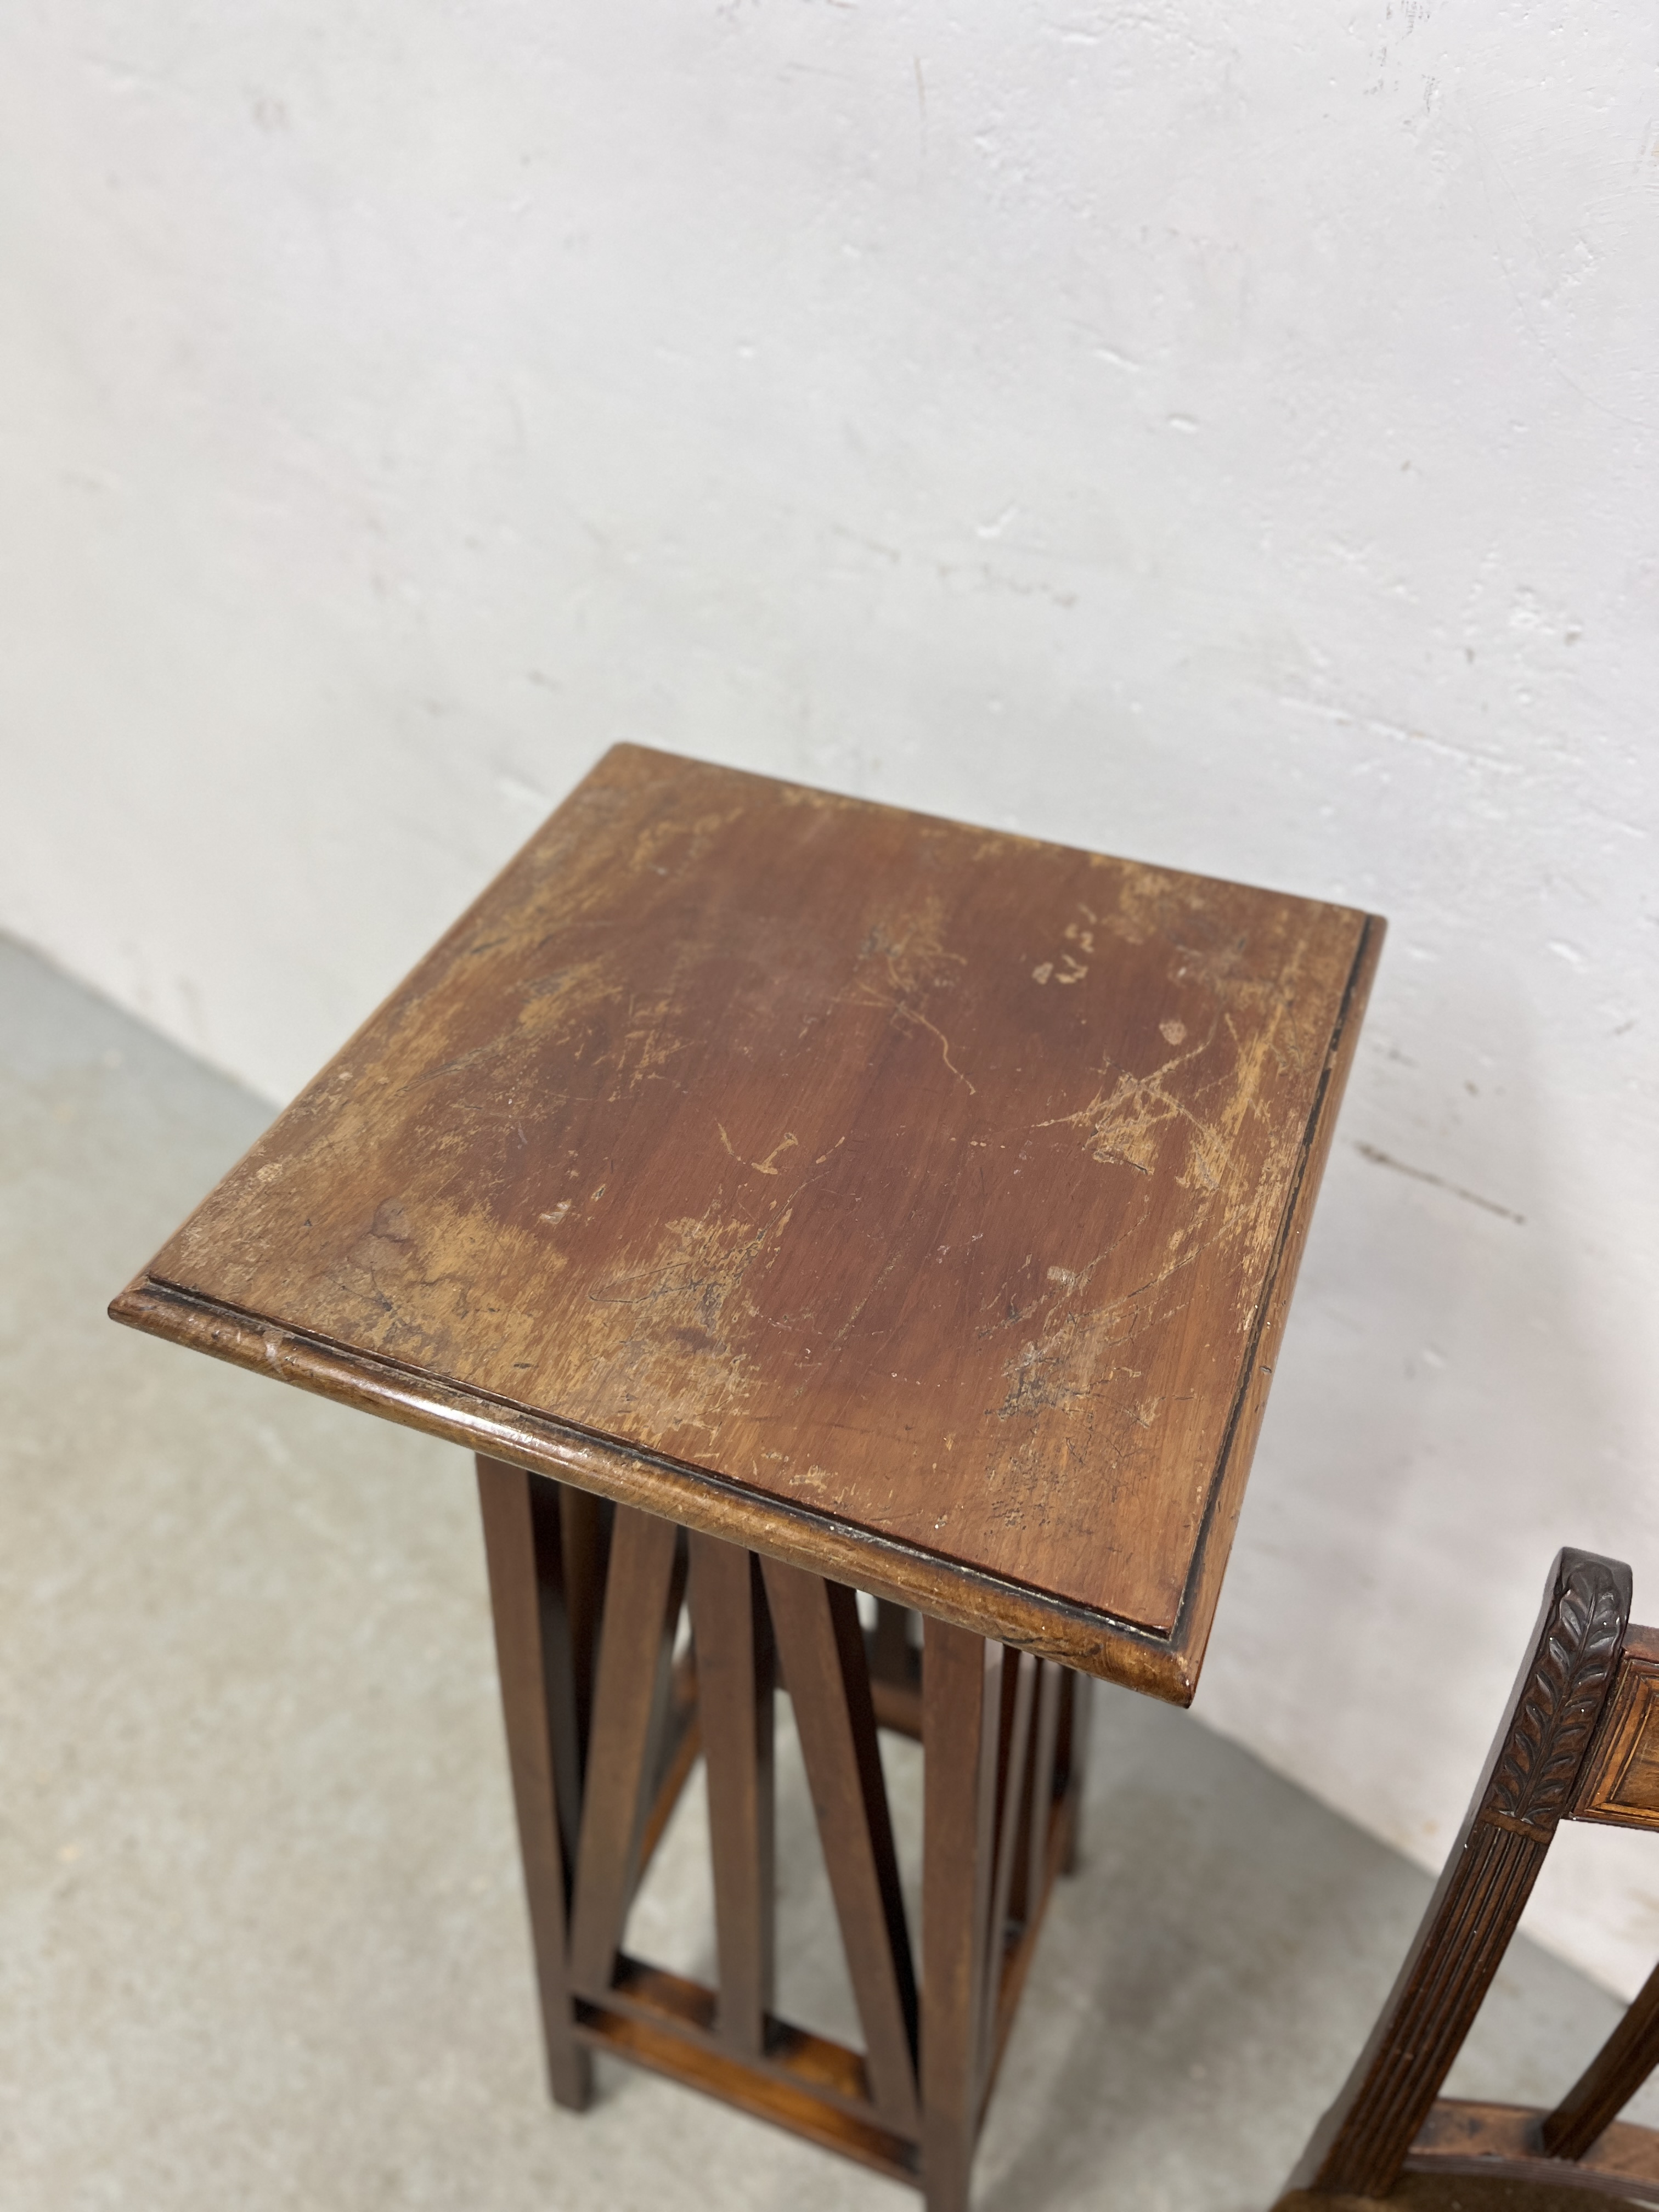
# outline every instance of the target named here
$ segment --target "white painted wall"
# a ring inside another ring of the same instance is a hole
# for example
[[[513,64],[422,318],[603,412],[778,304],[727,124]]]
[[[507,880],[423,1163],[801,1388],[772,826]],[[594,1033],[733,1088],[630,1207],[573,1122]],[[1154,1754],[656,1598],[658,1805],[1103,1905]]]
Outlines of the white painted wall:
[[[1659,27],[1648,6],[1122,3],[632,0],[609,8],[365,0],[15,0],[0,19],[1,922],[273,1098],[297,1086],[606,743],[625,736],[999,824],[1376,907],[1395,925],[1218,1626],[1199,1710],[1380,1832],[1431,1858],[1459,1813],[1559,1541],[1629,1556],[1647,1618],[1659,1620],[1659,785],[1650,718],[1659,684]],[[1578,1832],[1538,1908],[1547,1938],[1626,1988],[1659,1949],[1659,1866],[1645,1840]]]

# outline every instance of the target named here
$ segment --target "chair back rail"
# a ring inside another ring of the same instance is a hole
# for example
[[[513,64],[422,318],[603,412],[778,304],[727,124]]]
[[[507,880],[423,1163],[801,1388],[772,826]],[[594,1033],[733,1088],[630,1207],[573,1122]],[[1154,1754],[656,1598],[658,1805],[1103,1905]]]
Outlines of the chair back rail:
[[[1659,1632],[1630,1625],[1631,1571],[1620,1562],[1568,1547],[1553,1562],[1537,1626],[1467,1815],[1395,1987],[1345,2087],[1316,2129],[1279,2202],[1386,2198],[1406,2172],[1506,2174],[1516,2183],[1618,2195],[1625,2180],[1626,2201],[1652,2202],[1659,2136],[1613,2123],[1659,2061],[1659,1972],[1657,1969],[1589,2066],[1551,2113],[1436,2100],[1507,1949],[1559,1822],[1568,1817],[1619,1826],[1659,1828]]]

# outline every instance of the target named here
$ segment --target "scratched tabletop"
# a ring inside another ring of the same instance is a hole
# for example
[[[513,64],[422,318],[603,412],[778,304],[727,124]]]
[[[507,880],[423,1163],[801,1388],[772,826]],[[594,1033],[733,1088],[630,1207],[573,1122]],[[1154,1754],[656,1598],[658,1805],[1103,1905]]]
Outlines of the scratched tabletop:
[[[629,745],[611,750],[482,896],[195,1212],[113,1309],[118,1316],[1174,1698],[1192,1694],[1298,1254],[1382,929],[1355,910],[981,830]]]

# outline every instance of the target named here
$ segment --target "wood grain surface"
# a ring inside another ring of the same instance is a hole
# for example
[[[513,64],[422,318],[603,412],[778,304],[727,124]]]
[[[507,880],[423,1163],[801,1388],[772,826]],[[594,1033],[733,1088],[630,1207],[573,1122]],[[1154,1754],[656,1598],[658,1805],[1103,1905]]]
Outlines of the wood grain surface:
[[[1589,1759],[1571,1816],[1585,1821],[1659,1830],[1659,1637],[1650,1629],[1635,1626],[1627,1632],[1618,1679],[1606,1716]]]
[[[866,1586],[1174,1697],[1190,1696],[1382,925],[1355,911],[974,829],[625,745],[612,750],[476,904],[198,1210],[113,1310],[119,1317],[367,1405],[843,1578],[867,1551]]]

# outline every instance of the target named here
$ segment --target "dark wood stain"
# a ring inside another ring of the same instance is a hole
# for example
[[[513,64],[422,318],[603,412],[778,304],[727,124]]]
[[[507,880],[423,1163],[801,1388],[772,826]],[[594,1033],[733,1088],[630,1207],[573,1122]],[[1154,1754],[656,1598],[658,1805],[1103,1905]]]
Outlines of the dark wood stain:
[[[1191,1696],[1314,1193],[1382,932],[1356,911],[974,829],[625,745],[615,749],[196,1212],[112,1310],[119,1317],[427,1427],[1170,1697]]]
[[[967,2212],[973,2153],[1054,1885],[1075,1846],[1083,1776],[1069,1745],[1086,1678],[933,1619],[915,1644],[910,1619],[890,1608],[866,1633],[851,1589],[697,1533],[684,1545],[672,1522],[642,1512],[589,1513],[587,1500],[537,1474],[480,1457],[477,1471],[550,2081],[558,2100],[580,2109],[591,2091],[591,2047],[648,2065],[921,2189],[929,2212]],[[850,1984],[866,2028],[863,2051],[836,2043],[777,2014],[772,2000],[775,1930],[774,1692],[781,1685],[793,1705]],[[623,1952],[618,1938],[700,1744],[706,1753],[719,1972],[714,1988]],[[884,1701],[923,1748],[922,2004],[920,2008],[878,1738]],[[682,1596],[691,1617],[689,1644],[678,1638]]]
[[[1659,1770],[1637,1749],[1644,1733],[1659,1646],[1655,1630],[1630,1623],[1631,1571],[1623,1563],[1568,1548],[1553,1563],[1538,1626],[1465,1821],[1391,1995],[1345,2087],[1315,2131],[1274,2212],[1340,2212],[1379,2202],[1421,2212],[1456,2212],[1461,2204],[1522,2212],[1565,2212],[1595,2197],[1659,2206],[1659,2131],[1622,2122],[1618,2116],[1659,2063],[1659,1970],[1656,1970],[1593,2060],[1552,2111],[1438,2097],[1521,1919],[1525,1904],[1562,1819],[1578,1818],[1640,1828],[1659,1825]]]

